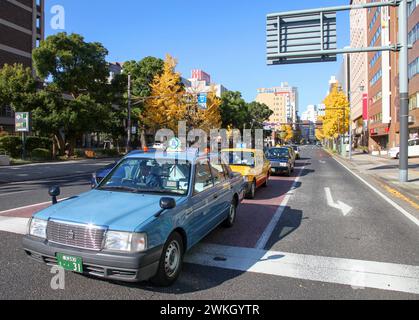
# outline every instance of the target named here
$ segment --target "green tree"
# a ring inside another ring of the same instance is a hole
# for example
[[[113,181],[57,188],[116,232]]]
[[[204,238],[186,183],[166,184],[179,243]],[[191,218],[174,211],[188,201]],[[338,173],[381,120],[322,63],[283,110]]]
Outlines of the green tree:
[[[24,68],[22,64],[6,65],[0,69],[0,105],[9,105],[16,111],[26,111],[24,109],[28,104],[32,104],[36,93],[36,82],[32,75],[30,68]]]
[[[108,52],[100,43],[95,42],[87,43],[81,35],[75,34],[58,33],[49,37],[44,41],[33,52],[34,65],[38,76],[48,81],[43,98],[47,100],[45,110],[34,110],[34,114],[51,114],[48,118],[51,122],[51,126],[45,123],[45,119],[39,122],[44,122],[44,127],[50,127],[58,142],[62,154],[65,142],[70,144],[70,154],[73,154],[76,141],[83,133],[98,131],[104,129],[108,118],[111,114],[111,103],[109,99],[108,68],[105,58]],[[61,137],[60,130],[64,133],[65,140]],[[54,125],[59,125],[58,131]]]
[[[123,70],[123,76],[127,84],[127,75],[130,74],[131,78],[133,101],[137,102],[132,109],[132,113],[133,119],[140,119],[145,115],[143,115],[145,108],[145,99],[150,97],[152,93],[151,85],[156,77],[161,75],[164,70],[164,61],[159,58],[149,56],[139,61],[132,60],[124,63]],[[146,143],[145,140],[145,123],[140,120],[141,144],[144,147]],[[125,87],[125,93],[126,91],[126,85]]]
[[[247,104],[247,127],[253,129],[261,129],[263,128],[263,124],[273,113],[273,111],[265,104],[260,103],[256,102],[252,102]]]
[[[236,129],[243,129],[245,124],[248,120],[248,112],[246,103],[242,96],[240,92],[227,91],[222,94],[221,99],[221,104],[220,108],[221,116],[222,127],[226,128],[230,127]]]

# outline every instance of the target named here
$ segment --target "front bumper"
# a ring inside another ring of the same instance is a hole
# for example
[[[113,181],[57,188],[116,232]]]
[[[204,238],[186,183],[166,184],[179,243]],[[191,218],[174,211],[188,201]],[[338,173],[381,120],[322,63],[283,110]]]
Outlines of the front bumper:
[[[30,236],[23,236],[23,249],[30,258],[42,263],[53,266],[57,264],[56,253],[62,253],[67,255],[80,257],[83,261],[83,273],[101,278],[129,282],[138,282],[147,280],[153,277],[157,272],[162,251],[164,246],[160,246],[143,253],[125,254],[105,252],[99,252],[69,247],[57,244],[50,243],[46,240],[40,239]]]

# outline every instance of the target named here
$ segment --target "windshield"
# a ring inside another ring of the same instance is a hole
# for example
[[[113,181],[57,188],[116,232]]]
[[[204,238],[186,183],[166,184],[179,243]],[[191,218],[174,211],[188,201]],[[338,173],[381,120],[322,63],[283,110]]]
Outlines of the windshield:
[[[269,149],[266,154],[267,157],[270,158],[287,158],[289,155],[289,150],[286,148],[272,148],[274,149]]]
[[[232,151],[228,152],[223,152],[222,157],[223,157],[223,161],[227,162],[230,165],[243,166],[247,166],[254,167],[255,165],[255,154],[252,152]]]
[[[176,159],[168,163],[166,159],[160,161],[153,158],[143,158],[141,159],[126,159],[119,164],[100,184],[97,189],[102,190],[141,193],[157,193],[183,195],[188,194],[191,168],[190,163],[184,161],[180,164]]]

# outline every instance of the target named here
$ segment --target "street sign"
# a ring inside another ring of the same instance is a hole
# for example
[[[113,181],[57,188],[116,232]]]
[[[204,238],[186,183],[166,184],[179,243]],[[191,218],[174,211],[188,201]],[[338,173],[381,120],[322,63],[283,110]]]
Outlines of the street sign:
[[[331,54],[326,51],[331,50],[335,50],[337,46],[336,12],[326,12],[321,11],[312,13],[283,13],[269,14],[267,17],[267,64],[269,65],[332,61],[336,61],[336,54]]]
[[[27,112],[16,112],[15,115],[15,131],[18,132],[28,132],[30,131],[29,124],[29,113]]]
[[[205,93],[200,93],[198,96],[198,106],[201,107],[199,108],[204,110],[207,109],[207,94]]]

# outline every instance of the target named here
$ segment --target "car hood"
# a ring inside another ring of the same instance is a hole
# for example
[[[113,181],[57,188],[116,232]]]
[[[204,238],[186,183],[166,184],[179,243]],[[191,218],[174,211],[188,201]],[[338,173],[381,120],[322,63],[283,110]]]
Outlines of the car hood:
[[[151,218],[161,210],[160,203],[161,195],[147,194],[140,194],[95,190],[88,192],[61,202],[37,213],[35,217],[46,220],[56,220],[60,221],[84,224],[91,224],[106,227],[113,230],[132,232],[137,231],[136,228]],[[182,197],[173,197],[179,205],[182,201],[186,198]]]

